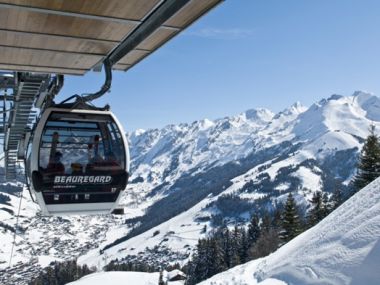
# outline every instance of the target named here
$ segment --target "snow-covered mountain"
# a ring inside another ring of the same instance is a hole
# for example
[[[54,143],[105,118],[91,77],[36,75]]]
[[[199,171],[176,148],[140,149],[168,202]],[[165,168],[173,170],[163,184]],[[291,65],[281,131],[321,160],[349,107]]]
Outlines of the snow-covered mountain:
[[[223,220],[244,222],[252,212],[265,208],[271,208],[284,200],[289,192],[293,192],[298,202],[306,208],[314,191],[321,190],[331,193],[336,187],[346,189],[355,171],[357,155],[368,133],[369,125],[374,124],[380,128],[380,98],[364,92],[355,92],[352,96],[346,97],[335,95],[320,101],[307,108],[297,103],[277,114],[265,109],[249,110],[235,116],[212,120],[206,119],[189,124],[169,125],[162,129],[138,130],[128,135],[130,140],[132,163],[132,177],[122,200],[126,213],[122,216],[108,216],[49,218],[39,216],[37,208],[25,190],[23,196],[20,223],[21,227],[17,232],[16,249],[13,264],[19,262],[16,269],[7,269],[19,200],[19,193],[4,186],[0,190],[0,219],[5,224],[0,224],[0,271],[0,275],[7,280],[16,271],[26,276],[16,280],[24,280],[33,274],[37,264],[46,265],[53,259],[63,259],[79,256],[79,262],[100,268],[115,258],[139,259],[152,262],[158,260],[163,263],[186,262],[199,238],[204,236]]]
[[[233,285],[237,284],[288,285],[294,284],[355,285],[379,285],[380,275],[380,179],[379,178],[353,196],[336,210],[318,224],[300,235],[269,256],[240,265],[200,283],[200,285]]]
[[[264,109],[250,110],[236,116],[219,119],[214,121],[206,120],[196,121],[191,124],[171,125],[161,130],[136,131],[130,135],[134,164],[130,188],[124,201],[130,205],[140,204],[141,216],[126,220],[127,231],[119,232],[100,245],[104,252],[92,251],[80,258],[80,262],[95,265],[104,260],[104,253],[109,259],[126,257],[153,259],[163,255],[166,262],[180,259],[187,260],[199,237],[206,235],[222,219],[243,221],[253,212],[283,202],[290,190],[295,195],[297,202],[306,208],[314,192],[321,189],[330,193],[338,187],[345,189],[352,178],[356,167],[356,158],[371,124],[380,125],[380,121],[373,121],[380,110],[373,107],[380,99],[373,95],[357,91],[353,96],[346,97],[335,95],[320,101],[307,108],[298,103],[277,114]],[[173,259],[166,252],[173,252]]]

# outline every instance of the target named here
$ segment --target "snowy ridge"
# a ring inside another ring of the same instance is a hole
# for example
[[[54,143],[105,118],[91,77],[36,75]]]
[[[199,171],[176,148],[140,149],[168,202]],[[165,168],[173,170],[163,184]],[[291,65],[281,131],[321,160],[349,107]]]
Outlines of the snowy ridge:
[[[220,165],[246,156],[254,150],[265,148],[290,140],[299,141],[305,143],[305,151],[323,157],[332,151],[356,147],[361,147],[357,137],[364,138],[368,135],[368,127],[373,122],[380,127],[380,99],[371,94],[356,91],[353,96],[346,97],[335,95],[314,104],[308,109],[297,103],[275,115],[267,109],[249,110],[239,115],[220,119],[214,121],[206,120],[197,121],[191,124],[170,125],[161,130],[156,129],[144,131],[140,130],[130,133],[131,155],[134,162],[133,176],[144,178],[144,182],[151,186],[167,181],[171,182],[179,177],[178,174],[197,168],[202,169],[206,166],[215,163]],[[163,171],[171,167],[175,158],[176,172],[165,176]],[[321,148],[324,152],[318,152]]]
[[[244,264],[219,274],[199,284],[204,285],[267,284],[304,284],[359,285],[363,284],[370,285],[379,284],[380,276],[379,266],[380,262],[380,178],[379,178],[353,196],[336,210],[318,224],[300,235],[267,257]]]

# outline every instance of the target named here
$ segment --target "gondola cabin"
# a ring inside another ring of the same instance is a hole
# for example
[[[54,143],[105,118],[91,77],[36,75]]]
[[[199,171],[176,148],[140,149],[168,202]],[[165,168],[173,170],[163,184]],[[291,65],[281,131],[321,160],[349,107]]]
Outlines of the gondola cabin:
[[[65,109],[57,108],[47,108],[41,116],[36,126],[27,155],[27,173],[29,185],[31,192],[45,215],[86,214],[111,213],[117,206],[122,192],[126,187],[129,174],[129,154],[127,141],[122,127],[113,114],[109,111]]]

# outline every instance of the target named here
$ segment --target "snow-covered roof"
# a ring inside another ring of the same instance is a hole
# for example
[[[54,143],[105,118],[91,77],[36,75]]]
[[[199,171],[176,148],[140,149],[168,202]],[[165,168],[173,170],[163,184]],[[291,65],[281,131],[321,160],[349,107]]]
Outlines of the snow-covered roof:
[[[173,270],[169,272],[167,272],[167,279],[170,280],[174,278],[175,277],[180,276],[186,278],[186,274],[181,271],[177,269],[176,269],[174,270]]]

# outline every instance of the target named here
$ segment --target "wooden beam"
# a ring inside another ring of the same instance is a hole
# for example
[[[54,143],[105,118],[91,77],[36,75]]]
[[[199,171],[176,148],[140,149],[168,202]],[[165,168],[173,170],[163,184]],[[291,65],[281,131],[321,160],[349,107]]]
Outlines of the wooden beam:
[[[0,62],[0,70],[18,71],[23,72],[30,72],[45,73],[43,74],[50,73],[62,74],[73,75],[83,75],[86,71],[87,70],[76,69],[72,69],[56,67],[31,66],[12,64],[5,64]]]
[[[118,63],[114,65],[113,68],[113,69],[121,71],[125,71],[132,65],[126,64],[124,64]]]
[[[119,23],[90,19],[86,19],[66,16],[46,14],[18,9],[10,9],[0,8],[0,27],[3,29],[44,34],[65,35],[65,36],[81,38],[117,41],[121,40],[133,30],[138,25],[133,23]]]
[[[166,0],[160,5],[137,27],[125,38],[121,42],[107,57],[111,65],[112,65],[120,61],[124,56],[128,56],[132,51],[148,37],[152,34],[158,29],[169,19],[179,11],[192,0]]]
[[[40,50],[33,50],[24,48],[6,47],[0,47],[0,62],[7,64],[13,64],[29,66],[57,67],[61,67],[71,69],[85,69],[87,70],[92,68],[95,64],[101,60],[102,56],[94,55],[86,55],[76,54],[61,52],[56,52]]]
[[[159,4],[165,0],[0,0],[0,3],[7,4],[11,4],[19,6],[25,6],[35,8],[58,11],[69,13],[83,14],[104,17],[124,19],[135,21],[140,21],[155,8]]]
[[[45,51],[59,53],[65,53],[69,55],[86,55],[84,56],[90,55],[99,56],[103,56],[107,54],[106,52],[102,53],[92,53],[76,51],[69,51],[56,49],[44,48],[45,47],[40,48],[28,47],[29,46],[6,45],[0,44],[0,48],[2,47],[6,48],[21,49],[29,50],[39,52],[43,52]]]
[[[163,43],[167,41],[174,36],[177,32],[176,30],[166,29],[162,28],[160,28],[155,31],[138,45],[136,49],[150,50],[150,51],[154,50],[158,47]]]
[[[107,43],[111,44],[115,44],[115,45],[119,43],[120,42],[115,40],[101,39],[95,38],[70,35],[58,34],[44,33],[38,32],[34,32],[22,30],[17,30],[4,28],[0,26],[0,31],[3,32],[9,32],[15,34],[26,36],[29,35],[39,37],[39,36],[60,40],[76,40],[91,41],[92,43],[101,44],[107,44]]]
[[[44,8],[22,5],[3,3],[0,2],[0,8],[15,9],[20,9],[20,10],[47,14],[63,16],[74,17],[86,19],[96,20],[107,21],[125,24],[140,24],[141,22],[142,21],[121,18],[108,16],[90,14],[74,12]]]
[[[141,50],[133,50],[130,52],[119,61],[118,63],[128,65],[132,65],[139,60],[143,58],[150,53],[149,51]]]
[[[175,15],[163,24],[174,27],[180,27],[182,30],[188,26],[196,20],[200,18],[218,4],[224,0],[192,0],[185,6]]]

